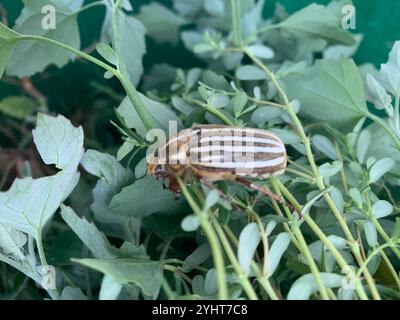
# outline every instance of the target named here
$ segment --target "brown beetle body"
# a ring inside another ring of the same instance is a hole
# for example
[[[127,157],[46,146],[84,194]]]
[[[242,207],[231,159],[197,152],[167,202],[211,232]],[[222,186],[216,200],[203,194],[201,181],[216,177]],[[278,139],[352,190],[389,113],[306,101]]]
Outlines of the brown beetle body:
[[[208,181],[229,180],[234,180],[239,177],[243,177],[263,179],[273,175],[280,175],[285,171],[287,160],[285,147],[281,140],[273,133],[262,129],[245,128],[211,125],[200,125],[181,131],[164,146],[148,159],[148,174],[164,178],[176,175],[183,177],[190,172],[197,178]]]

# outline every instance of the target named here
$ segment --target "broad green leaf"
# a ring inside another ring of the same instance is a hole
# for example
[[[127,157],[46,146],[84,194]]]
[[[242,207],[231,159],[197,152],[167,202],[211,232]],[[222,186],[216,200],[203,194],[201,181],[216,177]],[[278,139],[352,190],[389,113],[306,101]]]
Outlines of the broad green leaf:
[[[134,183],[123,188],[121,192],[112,197],[111,201],[108,207],[113,214],[124,216],[144,217],[156,212],[167,213],[171,214],[181,212],[184,204],[183,198],[176,200],[173,193],[169,190],[164,190],[160,182],[153,177],[147,175],[145,178],[135,181]]]
[[[322,153],[326,156],[332,160],[336,160],[338,159],[335,146],[334,145],[331,140],[324,136],[320,135],[317,134],[312,137],[312,145]]]
[[[355,44],[354,36],[340,26],[340,16],[336,16],[324,6],[314,3],[293,14],[279,24],[278,26],[300,38],[309,38],[324,39],[333,43],[341,43],[349,45]]]
[[[387,90],[395,96],[398,96],[400,93],[400,41],[396,41],[393,46],[392,50],[389,54],[388,62],[381,65],[380,74],[380,79],[386,90]]]
[[[279,234],[278,235],[271,246],[269,250],[268,257],[268,276],[272,276],[276,270],[279,265],[279,264],[284,253],[288,247],[290,243],[291,239],[289,234],[285,232],[283,232]]]
[[[395,164],[395,160],[391,158],[385,158],[380,160],[373,164],[371,168],[370,167],[369,176],[370,182],[373,183],[377,182],[382,176],[394,168]]]
[[[146,52],[145,35],[145,29],[142,23],[135,18],[126,14],[121,10],[118,9],[114,16],[112,32],[113,36],[113,49],[117,52],[119,59],[119,67],[124,75],[129,75],[130,78],[134,85],[137,85],[143,73],[143,65],[142,61],[143,57]]]
[[[266,46],[259,44],[255,44],[257,45],[252,45],[245,48],[252,53],[254,55],[260,58],[268,59],[272,59],[274,57],[274,53],[272,49]]]
[[[27,242],[27,236],[23,233],[19,231],[14,228],[4,224],[0,224],[0,251],[7,255],[12,257],[16,260],[25,260],[25,254],[23,248]]]
[[[339,44],[330,46],[324,50],[323,54],[323,58],[326,59],[333,59],[339,61],[343,59],[350,58],[354,56],[358,50],[364,36],[361,34],[356,34],[355,33],[354,38],[356,42],[354,45],[347,46],[349,45],[341,45]]]
[[[239,237],[238,252],[238,259],[241,267],[245,273],[249,273],[252,260],[258,245],[261,240],[260,233],[258,227],[256,223],[249,223],[241,232]]]
[[[308,69],[302,74],[293,74],[283,79],[290,97],[298,99],[301,103],[301,113],[320,121],[325,121],[331,124],[343,126],[347,124],[355,123],[367,113],[363,83],[356,65],[352,60],[344,60],[340,61],[328,60],[318,60],[315,65]]]
[[[61,215],[63,219],[81,240],[92,253],[95,258],[102,259],[110,259],[116,257],[112,252],[112,248],[110,244],[104,234],[98,230],[94,224],[89,222],[84,218],[78,217],[74,211],[69,207],[62,205],[61,208]]]
[[[199,218],[195,215],[191,214],[193,215],[189,215],[184,218],[181,223],[181,227],[184,231],[189,232],[191,232],[197,230],[200,225],[200,223]]]
[[[117,152],[117,160],[120,161],[124,159],[135,147],[135,143],[133,140],[129,139],[125,140]]]
[[[172,103],[175,108],[180,112],[186,116],[187,116],[195,110],[195,107],[186,102],[185,100],[177,96],[173,96],[172,99]]]
[[[79,288],[67,286],[63,290],[60,297],[60,300],[87,300],[87,298]]]
[[[172,110],[166,105],[160,102],[151,99],[139,93],[141,99],[145,106],[147,111],[151,114],[156,123],[157,127],[168,133],[169,123],[171,121],[176,121],[178,126],[178,131],[183,127],[182,122]],[[118,113],[122,116],[126,123],[129,128],[133,128],[138,131],[138,133],[145,137],[147,131],[144,126],[131,102],[127,96],[117,109]]]
[[[20,15],[16,21],[14,29],[20,34],[24,34],[40,36],[56,40],[76,49],[80,49],[80,36],[76,13],[81,7],[83,0],[78,0],[74,2],[67,0],[24,0],[24,7]],[[54,64],[60,68],[66,65],[74,56],[71,52],[56,46],[50,45],[41,41],[30,40],[18,42],[6,67],[6,73],[10,75],[21,77],[30,76],[43,71],[48,66]],[[45,17],[42,13],[42,8],[47,5],[51,5],[55,8],[56,20],[56,24],[55,28],[43,27],[42,23]]]
[[[65,169],[71,166],[71,164],[76,165],[79,163],[83,155],[83,131],[82,127],[77,128],[72,125],[67,119],[62,116],[56,118],[43,114],[39,114],[37,117],[37,127],[33,131],[33,140],[44,162],[49,165],[53,164],[60,169]]]
[[[366,130],[370,133],[371,141],[365,158],[373,157],[379,159],[383,157],[389,157],[395,159],[396,161],[400,161],[400,150],[394,145],[392,140],[384,129],[380,126],[374,123],[368,126]]]
[[[236,76],[239,80],[250,81],[259,80],[263,80],[267,79],[265,72],[258,67],[253,65],[243,65],[236,70]]]
[[[34,111],[36,106],[34,102],[30,99],[26,97],[22,96],[16,96],[14,97],[8,97],[0,101],[0,112],[17,119],[23,120],[28,116]]]
[[[377,231],[374,225],[371,221],[366,221],[363,226],[366,239],[369,246],[372,247],[376,244],[377,240]]]
[[[161,43],[168,42],[174,44],[178,41],[178,31],[181,26],[187,24],[187,20],[182,17],[177,15],[166,7],[165,6],[155,2],[151,2],[150,4],[141,6],[140,13],[137,17],[143,24],[145,26],[147,34],[151,37],[157,41]]]
[[[82,128],[74,128],[69,121],[62,116],[52,117],[38,114],[37,126],[33,133],[34,140],[37,146],[39,152],[46,164],[54,164],[59,168],[64,169],[54,175],[36,179],[29,178],[21,179],[16,179],[8,191],[0,193],[0,222],[11,226],[36,238],[61,204],[69,195],[75,187],[79,179],[78,165],[83,155],[83,133]]]
[[[161,262],[135,259],[115,259],[111,260],[91,259],[74,259],[73,261],[90,268],[101,272],[112,279],[117,283],[122,285],[127,284],[134,284],[138,286],[144,294],[153,298],[154,299],[158,296],[160,289],[163,276],[163,268]]]
[[[287,300],[308,300],[312,294],[318,292],[318,286],[313,275],[311,274],[306,274],[295,281],[292,285],[287,296]],[[346,278],[344,276],[337,274],[321,272],[319,274],[325,287],[330,288],[336,288],[341,287]]]
[[[2,78],[4,71],[10,56],[13,51],[15,46],[17,42],[17,39],[20,35],[0,22],[0,79]]]
[[[130,169],[126,169],[118,162],[116,158],[110,155],[93,150],[88,150],[85,154],[81,162],[82,165],[86,171],[99,178],[100,178],[93,190],[93,196],[94,200],[90,207],[95,215],[95,219],[100,222],[106,224],[115,224],[119,225],[123,224],[124,218],[113,214],[108,208],[108,206],[113,196],[119,192],[122,188],[128,184],[133,177],[133,173]]]
[[[99,300],[116,300],[121,292],[122,286],[121,284],[115,281],[112,277],[105,275],[102,280],[102,281],[99,294]]]
[[[344,203],[343,196],[341,192],[338,188],[334,187],[332,187],[332,189],[330,193],[332,199],[338,211],[342,213],[344,208]]]
[[[392,204],[385,200],[380,200],[376,202],[375,202],[372,207],[372,212],[376,219],[382,218],[388,216],[393,212],[393,208]]]

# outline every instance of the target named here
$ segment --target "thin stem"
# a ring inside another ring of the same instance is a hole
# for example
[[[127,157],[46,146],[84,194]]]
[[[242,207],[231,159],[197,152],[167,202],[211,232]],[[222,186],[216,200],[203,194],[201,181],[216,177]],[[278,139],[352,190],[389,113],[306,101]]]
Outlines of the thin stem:
[[[187,97],[185,98],[188,102],[196,104],[202,107],[209,112],[218,118],[226,124],[232,126],[236,126],[236,124],[232,121],[219,110],[205,103],[203,103],[197,100]]]
[[[190,206],[198,218],[201,226],[207,238],[210,245],[215,267],[217,275],[218,289],[218,293],[219,299],[223,300],[227,300],[229,298],[226,278],[224,261],[222,251],[217,236],[214,231],[208,219],[207,213],[202,211],[196,203],[190,193],[186,186],[180,177],[176,177],[181,189],[183,194],[188,202]]]
[[[321,191],[325,191],[325,186],[323,178],[320,174],[313,155],[310,141],[306,135],[300,120],[292,108],[288,98],[278,81],[275,75],[264,63],[245,48],[242,48],[243,52],[265,72],[275,86],[286,107],[286,111],[292,120],[293,124],[297,131],[301,142],[305,147],[307,158],[312,170],[316,184]],[[358,243],[355,240],[345,220],[337,208],[331,197],[328,193],[324,193],[324,198],[334,215],[342,229],[350,245],[350,248],[359,266],[363,264],[363,260],[361,256]],[[367,269],[365,269],[364,274],[371,292],[375,299],[380,299],[379,294],[376,288],[374,280]]]
[[[234,43],[238,46],[240,46],[242,41],[241,36],[241,20],[240,22],[241,17],[240,2],[239,0],[231,0],[232,16],[232,25],[234,37]]]
[[[17,40],[32,40],[45,42],[52,45],[62,48],[95,64],[114,75],[121,83],[125,90],[132,104],[139,116],[146,130],[150,130],[156,127],[153,119],[148,112],[137,91],[136,88],[130,80],[129,78],[124,75],[118,70],[96,58],[86,53],[74,48],[67,45],[63,43],[49,38],[33,35],[22,35],[17,38]]]
[[[215,217],[211,216],[212,223],[218,235],[222,245],[224,248],[225,252],[233,267],[238,277],[239,282],[242,287],[246,293],[250,300],[259,300],[248,278],[242,269],[230,245],[228,240],[225,235],[220,225]]]

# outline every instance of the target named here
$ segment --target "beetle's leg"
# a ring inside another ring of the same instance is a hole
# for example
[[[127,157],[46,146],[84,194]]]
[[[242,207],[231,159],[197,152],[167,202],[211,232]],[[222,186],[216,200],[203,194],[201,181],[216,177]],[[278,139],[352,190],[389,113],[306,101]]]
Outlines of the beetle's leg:
[[[296,212],[300,219],[301,218],[303,217],[302,213],[300,212],[290,204],[285,201],[278,195],[272,192],[269,188],[255,184],[250,181],[240,178],[236,178],[235,181],[236,182],[249,188],[258,191],[276,201],[276,202],[281,204]]]

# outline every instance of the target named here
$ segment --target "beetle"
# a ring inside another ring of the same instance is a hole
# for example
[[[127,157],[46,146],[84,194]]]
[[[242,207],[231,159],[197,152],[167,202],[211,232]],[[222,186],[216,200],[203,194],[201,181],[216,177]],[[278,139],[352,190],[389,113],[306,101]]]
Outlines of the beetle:
[[[277,201],[283,203],[280,197],[271,192],[268,188],[253,183],[250,179],[264,179],[271,176],[284,174],[287,164],[287,155],[285,146],[278,136],[267,130],[251,128],[245,128],[217,125],[198,125],[181,131],[164,145],[158,148],[147,157],[147,173],[163,180],[169,178],[169,189],[179,195],[180,191],[175,176],[181,176],[185,181],[189,174],[209,186],[213,181],[231,180],[250,188],[263,193]]]

